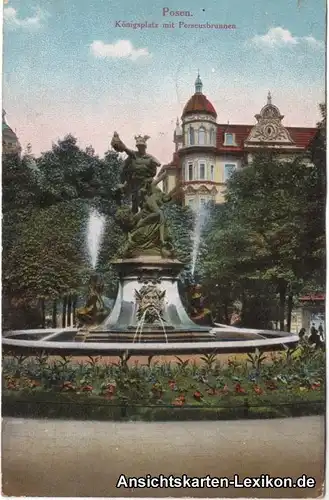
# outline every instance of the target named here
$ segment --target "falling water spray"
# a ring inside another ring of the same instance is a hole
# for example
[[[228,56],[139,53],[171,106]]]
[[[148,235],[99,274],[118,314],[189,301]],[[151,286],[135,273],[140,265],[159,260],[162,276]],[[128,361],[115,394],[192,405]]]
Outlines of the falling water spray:
[[[195,217],[194,227],[192,239],[193,242],[192,253],[191,271],[192,277],[194,277],[197,260],[199,255],[201,239],[203,230],[207,221],[208,215],[208,211],[207,206],[201,205],[200,209],[196,212]]]
[[[90,211],[88,224],[87,231],[87,243],[90,260],[93,269],[96,269],[97,262],[101,245],[104,232],[105,224],[105,218],[98,213],[93,207]]]

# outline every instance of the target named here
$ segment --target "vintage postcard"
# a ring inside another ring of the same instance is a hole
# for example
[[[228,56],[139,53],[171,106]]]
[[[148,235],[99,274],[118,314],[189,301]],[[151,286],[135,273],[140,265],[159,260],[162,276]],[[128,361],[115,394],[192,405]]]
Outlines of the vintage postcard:
[[[325,489],[326,198],[326,0],[140,0],[3,0],[2,201],[2,491],[5,496],[82,497],[320,498]]]

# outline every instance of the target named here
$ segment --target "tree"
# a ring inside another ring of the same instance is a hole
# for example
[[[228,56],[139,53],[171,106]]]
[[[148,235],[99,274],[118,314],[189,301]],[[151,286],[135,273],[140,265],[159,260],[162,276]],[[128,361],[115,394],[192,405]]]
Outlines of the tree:
[[[307,185],[307,205],[306,209],[307,229],[305,233],[305,244],[308,243],[310,260],[314,271],[311,280],[314,284],[314,278],[317,276],[318,289],[324,290],[325,286],[326,247],[325,234],[326,198],[326,105],[321,103],[320,108],[322,119],[317,126],[317,131],[313,140],[310,145],[309,152],[310,158],[312,165]]]
[[[29,159],[26,155],[21,159],[18,154],[7,154],[3,156],[2,169],[2,196],[3,212],[6,213],[22,209],[26,210],[30,207],[38,204],[39,189],[38,177],[35,171],[30,168]]]
[[[317,251],[311,250],[310,235],[310,209],[313,205],[310,199],[308,188],[315,170],[301,157],[289,160],[283,160],[276,154],[264,150],[255,156],[251,165],[235,173],[227,185],[226,203],[217,222],[208,234],[209,253],[207,263],[207,275],[211,280],[217,275],[217,281],[228,283],[233,294],[247,290],[259,290],[262,295],[267,288],[270,297],[274,285],[280,297],[280,328],[284,329],[286,298],[288,294],[288,329],[290,325],[292,299],[312,276],[318,267]],[[265,288],[260,284],[264,281],[269,282]]]
[[[21,160],[18,155],[6,155],[3,164],[3,254],[6,264],[3,288],[7,310],[14,307],[12,317],[18,317],[18,310],[23,310],[23,317],[39,302],[44,317],[46,300],[53,300],[53,317],[57,309],[56,300],[63,298],[64,304],[63,309],[64,317],[74,301],[71,296],[79,291],[90,274],[87,252],[86,229],[90,208],[95,208],[107,217],[107,233],[104,238],[112,241],[114,248],[107,248],[108,258],[102,257],[101,267],[105,265],[104,272],[108,271],[106,267],[111,256],[115,254],[117,244],[122,236],[112,219],[115,209],[113,192],[118,181],[122,162],[116,153],[108,151],[103,159],[98,158],[90,146],[84,151],[78,147],[76,138],[69,134],[52,146],[51,150],[34,159],[30,146]]]
[[[13,307],[40,304],[44,308],[44,300],[55,299],[78,291],[84,274],[88,271],[88,265],[84,238],[88,211],[85,203],[78,201],[63,202],[53,206],[41,209],[33,209],[25,224],[19,228],[19,234],[15,243],[8,253],[8,259],[3,279],[3,285]]]
[[[300,283],[312,273],[314,268],[309,251],[307,223],[308,200],[306,187],[312,174],[312,170],[306,163],[304,158],[299,157],[292,160],[282,160],[275,154],[266,152],[256,155],[252,164],[235,175],[228,186],[227,200],[233,215],[248,231],[253,241],[254,249],[253,265],[256,278],[267,279],[276,284],[280,298],[280,328],[284,329],[285,302],[287,293],[294,294]]]

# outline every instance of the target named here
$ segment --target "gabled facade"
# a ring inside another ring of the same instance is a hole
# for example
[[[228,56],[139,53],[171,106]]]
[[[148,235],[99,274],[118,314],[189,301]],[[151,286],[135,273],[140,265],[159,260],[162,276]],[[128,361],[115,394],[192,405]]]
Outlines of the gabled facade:
[[[272,98],[269,92],[267,102],[259,113],[255,115],[256,121],[255,125],[245,125],[223,124],[217,123],[217,114],[214,107],[202,91],[203,86],[199,74],[195,84],[195,93],[185,105],[180,121],[177,119],[173,142],[175,148],[172,160],[169,164],[162,166],[161,171],[166,173],[163,185],[164,192],[169,192],[180,181],[182,188],[182,203],[195,209],[211,200],[220,203],[224,201],[225,186],[228,179],[236,169],[242,168],[250,163],[255,152],[265,147],[279,152],[282,158],[288,158],[293,155],[303,153],[308,147],[316,132],[316,128],[292,127],[285,127],[282,122],[284,117],[276,106],[272,104]]]

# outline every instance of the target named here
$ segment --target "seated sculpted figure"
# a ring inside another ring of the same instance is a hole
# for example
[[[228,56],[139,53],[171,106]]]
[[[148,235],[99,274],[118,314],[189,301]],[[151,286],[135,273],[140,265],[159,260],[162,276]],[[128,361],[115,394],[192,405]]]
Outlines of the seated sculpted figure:
[[[99,276],[93,275],[90,279],[88,289],[88,294],[85,306],[77,309],[76,314],[78,321],[80,325],[89,325],[100,322],[106,316],[108,312],[105,307],[102,295],[104,289],[104,285],[102,281]]]
[[[178,187],[173,189],[168,195],[164,193],[156,186],[164,177],[162,176],[153,181],[147,181],[141,191],[141,199],[139,213],[135,214],[133,228],[128,235],[128,241],[125,250],[125,255],[130,257],[141,254],[146,255],[160,255],[164,258],[173,258],[173,246],[168,230],[163,210],[163,205],[169,202],[177,191]]]

